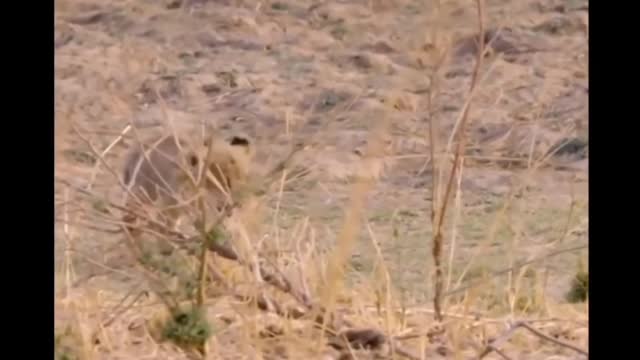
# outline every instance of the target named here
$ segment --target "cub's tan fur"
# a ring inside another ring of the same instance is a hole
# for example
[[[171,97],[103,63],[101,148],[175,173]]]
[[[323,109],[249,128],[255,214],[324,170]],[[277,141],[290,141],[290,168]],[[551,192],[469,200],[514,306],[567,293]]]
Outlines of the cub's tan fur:
[[[148,205],[153,205],[153,210],[159,213],[160,221],[166,224],[167,228],[173,229],[190,204],[188,199],[195,195],[201,163],[205,163],[207,172],[202,172],[205,177],[204,188],[208,195],[212,197],[216,206],[220,208],[228,198],[227,194],[232,194],[234,190],[246,183],[253,154],[253,147],[247,138],[238,136],[227,139],[211,138],[190,148],[185,140],[169,135],[158,138],[143,150],[139,147],[132,149],[126,157],[123,172],[123,180],[134,196],[127,199],[127,208],[132,211],[123,218],[129,232],[136,237],[140,233],[133,224],[138,220],[135,212]]]

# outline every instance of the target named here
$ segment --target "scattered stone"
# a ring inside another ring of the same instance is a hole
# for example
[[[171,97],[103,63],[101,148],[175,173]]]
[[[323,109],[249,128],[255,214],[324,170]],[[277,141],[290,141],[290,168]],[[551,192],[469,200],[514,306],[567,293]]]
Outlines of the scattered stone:
[[[278,11],[285,11],[289,9],[288,4],[280,2],[275,2],[271,4],[271,9]]]
[[[345,101],[349,98],[349,94],[343,92],[339,92],[332,90],[324,90],[319,96],[319,98],[315,106],[314,110],[318,112],[323,112],[328,111],[332,109],[337,105]]]
[[[586,25],[582,23],[579,18],[560,15],[562,16],[556,16],[533,27],[533,31],[540,32],[551,35],[570,35],[575,33],[579,31],[586,31]]]
[[[212,95],[219,94],[222,90],[220,86],[216,84],[206,84],[202,85],[201,89],[204,93],[208,95]]]
[[[363,45],[362,50],[365,50],[380,54],[387,54],[395,52],[395,49],[383,41],[379,41],[372,44]]]
[[[363,54],[359,54],[351,57],[351,59],[354,65],[359,68],[364,69],[369,69],[373,66],[370,59],[367,55]]]
[[[585,159],[588,154],[587,149],[588,145],[588,141],[578,138],[573,138],[569,139],[565,138],[556,143],[550,150],[549,153],[552,153],[554,157],[566,157],[568,156],[574,158],[577,160]]]
[[[488,45],[487,57],[492,53],[501,53],[507,55],[516,55],[530,52],[549,51],[549,46],[539,37],[532,36],[520,30],[508,28],[500,28],[496,29],[489,29],[484,33],[483,40],[485,44],[485,49]],[[454,47],[454,54],[456,57],[475,56],[478,51],[478,40],[477,35],[472,35],[460,39]]]
[[[182,0],[169,0],[166,5],[165,7],[170,10],[177,9],[178,9],[182,6],[183,2]]]
[[[56,49],[62,48],[63,47],[71,42],[74,38],[74,34],[72,30],[67,28],[61,30],[57,33],[54,41],[54,45]]]
[[[94,24],[101,21],[105,19],[106,15],[105,11],[96,11],[86,14],[80,15],[73,17],[67,19],[67,21],[73,24],[80,25],[89,25]]]
[[[149,79],[145,80],[138,91],[137,96],[142,104],[152,104],[158,102],[158,94],[166,101],[172,100],[182,96],[182,88],[178,76],[170,75],[160,76],[158,79]]]

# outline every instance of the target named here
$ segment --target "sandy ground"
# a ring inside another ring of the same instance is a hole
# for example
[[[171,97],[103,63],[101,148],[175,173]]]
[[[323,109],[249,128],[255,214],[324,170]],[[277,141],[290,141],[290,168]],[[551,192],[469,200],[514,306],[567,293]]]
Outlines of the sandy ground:
[[[224,132],[250,135],[258,150],[255,173],[259,175],[287,154],[294,142],[312,139],[310,148],[297,157],[293,168],[306,174],[267,199],[271,214],[278,203],[278,232],[294,234],[307,217],[320,248],[331,248],[349,196],[349,179],[362,170],[361,157],[369,131],[383,120],[391,123],[383,172],[368,199],[366,224],[351,260],[353,286],[358,286],[362,277],[375,271],[378,257],[371,241],[378,242],[396,288],[411,306],[428,306],[431,293],[430,216],[433,176],[430,160],[429,121],[437,122],[440,146],[445,146],[464,105],[474,63],[472,37],[478,26],[473,2],[444,1],[438,13],[430,2],[403,0],[373,1],[355,0],[333,1],[116,0],[108,2],[89,0],[56,1],[55,40],[57,176],[113,199],[121,197],[114,179],[103,166],[91,181],[96,161],[87,144],[73,131],[71,124],[102,152],[131,121],[144,135],[168,118],[179,129],[198,129],[205,122]],[[585,0],[486,0],[486,26],[499,31],[486,58],[469,117],[468,139],[459,201],[455,207],[455,252],[451,259],[453,280],[468,266],[468,275],[501,269],[520,262],[587,243],[588,173],[588,6]],[[57,227],[56,265],[62,275],[65,245],[73,238],[75,276],[80,279],[122,256],[113,250],[117,237],[75,227]],[[555,304],[560,304],[584,251],[556,255],[531,267],[544,276],[545,295]],[[434,29],[453,46],[429,114],[428,97],[434,54],[442,42],[434,42]],[[114,273],[77,286],[100,289],[116,298],[135,285]],[[118,170],[122,154],[134,141],[130,134],[106,154],[105,159]],[[57,186],[58,204],[71,196],[64,186]],[[568,143],[546,161],[539,161],[552,147]],[[449,257],[452,232],[449,228],[445,253]],[[167,354],[155,358],[180,357]],[[492,305],[484,302],[486,312]]]

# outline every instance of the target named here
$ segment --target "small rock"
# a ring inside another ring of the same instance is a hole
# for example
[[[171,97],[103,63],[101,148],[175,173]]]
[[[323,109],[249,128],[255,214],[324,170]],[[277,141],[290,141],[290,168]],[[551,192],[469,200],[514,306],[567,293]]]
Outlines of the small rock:
[[[557,12],[565,13],[573,11],[589,11],[588,1],[580,0],[568,0],[554,7],[553,10]]]
[[[334,27],[330,32],[331,35],[337,40],[343,40],[346,35],[348,31],[346,27],[341,23],[340,23]]]
[[[341,93],[330,90],[327,90],[321,94],[318,102],[315,108],[316,111],[327,111],[333,108],[338,104],[342,102],[346,101],[349,95],[345,93]]]
[[[456,69],[451,71],[450,71],[445,74],[445,78],[450,79],[463,76],[469,76],[471,75],[470,71],[469,71],[465,69]]]
[[[281,11],[285,11],[288,9],[288,5],[285,3],[279,2],[275,2],[271,4],[271,8],[272,10]]]
[[[483,38],[486,47],[488,44],[492,50],[497,53],[512,53],[516,51],[515,40],[507,38],[507,34],[511,33],[510,29],[504,28],[502,29],[489,29],[485,31]],[[471,35],[473,36],[468,36],[459,40],[455,46],[455,55],[459,57],[464,56],[477,54],[478,50],[478,35]]]
[[[102,11],[98,11],[87,14],[85,14],[70,18],[67,20],[71,23],[79,25],[88,25],[96,23],[102,21],[105,17],[106,13]]]
[[[566,138],[553,145],[549,152],[553,154],[554,157],[571,158],[575,160],[581,160],[586,158],[588,154],[587,149],[588,145],[588,141],[578,138],[566,139]]]
[[[166,9],[171,9],[169,10],[177,9],[181,7],[183,3],[182,0],[169,0],[166,4]]]
[[[237,79],[235,74],[231,72],[224,71],[216,73],[216,75],[220,80],[224,82],[226,86],[230,88],[234,88],[238,87]]]
[[[362,47],[363,50],[368,50],[376,53],[383,54],[387,54],[392,53],[396,50],[395,49],[383,41],[379,41],[373,44],[369,44]]]
[[[456,105],[446,104],[444,106],[443,104],[442,111],[445,112],[452,112],[457,111],[459,110],[459,106]]]
[[[63,152],[66,158],[74,162],[85,165],[95,165],[96,161],[97,161],[95,157],[90,152],[82,151],[74,149],[68,149]]]
[[[368,56],[367,56],[363,54],[359,54],[357,55],[356,55],[351,58],[355,66],[364,69],[370,69],[372,66],[371,62]]]
[[[204,93],[208,95],[212,95],[220,93],[222,91],[221,87],[216,84],[206,84],[202,85],[201,89]]]
[[[538,77],[543,79],[545,78],[545,74],[544,70],[540,68],[536,68],[535,70],[534,68],[534,75]]]
[[[580,70],[573,72],[574,77],[581,79],[585,79],[587,76],[586,72]]]
[[[182,95],[182,88],[178,77],[170,75],[162,76],[157,79],[149,79],[145,80],[139,89],[137,95],[141,102],[146,104],[155,103],[158,99],[158,93],[164,100],[168,100],[180,98]]]
[[[61,48],[69,43],[74,39],[74,35],[72,31],[70,30],[68,31],[63,31],[59,34],[56,37],[54,43],[55,48],[57,49]]]
[[[583,31],[585,27],[579,19],[574,18],[562,15],[564,16],[557,16],[546,21],[540,24],[533,27],[533,30],[537,32],[541,32],[552,35],[567,35],[572,34],[578,31]]]
[[[212,34],[208,32],[202,32],[195,35],[197,42],[201,45],[205,47],[212,48],[218,47],[223,41]]]

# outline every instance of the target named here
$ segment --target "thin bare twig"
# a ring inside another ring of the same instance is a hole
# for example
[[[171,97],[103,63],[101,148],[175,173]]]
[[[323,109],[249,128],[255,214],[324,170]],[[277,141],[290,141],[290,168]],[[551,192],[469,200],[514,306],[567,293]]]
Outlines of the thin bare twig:
[[[198,234],[187,241],[190,242],[194,240],[204,241],[207,245],[207,249],[226,259],[238,262],[243,265],[247,265],[253,271],[258,270],[263,281],[286,293],[288,293],[308,309],[312,309],[312,302],[305,293],[293,287],[291,283],[286,277],[277,275],[273,272],[261,266],[259,269],[254,269],[254,266],[243,261],[234,249],[219,242],[204,240],[202,234]],[[215,227],[225,218],[221,216],[211,228]]]
[[[127,207],[118,204],[108,199],[103,199],[106,205],[112,208],[140,218],[149,223],[149,225],[160,229],[167,234],[178,238],[184,241],[185,237],[183,234],[168,227],[163,223],[146,214],[139,212],[137,212]],[[92,192],[73,184],[69,181],[61,178],[56,178],[56,180],[87,196],[98,198],[98,196]],[[160,234],[148,228],[144,228],[143,231],[159,236]],[[108,233],[119,233],[123,232],[121,228],[117,230],[109,230]],[[114,222],[114,224],[120,225],[124,224],[121,222]]]
[[[509,340],[513,335],[520,325],[517,323],[508,328],[505,332],[498,337],[489,342],[489,343],[478,356],[478,359],[481,359],[497,349],[501,344]]]
[[[556,344],[557,345],[573,350],[583,355],[588,356],[588,352],[573,345],[559,340],[549,336],[541,332],[525,322],[521,322],[520,326],[525,328],[535,335],[545,340]]]
[[[431,222],[433,228],[436,229],[439,227],[436,222],[438,218],[438,209],[440,202],[440,180],[441,172],[439,166],[441,163],[441,158],[436,158],[437,137],[439,130],[433,104],[440,74],[440,71],[446,58],[446,51],[436,61],[435,68],[430,77],[430,85],[427,98],[427,106],[429,117],[430,158],[432,169],[433,178],[432,185]],[[436,266],[436,295],[434,298],[434,306],[436,310],[435,316],[438,321],[442,320],[440,305],[438,285],[438,279],[441,275],[440,260],[440,256],[441,240],[434,236],[432,239],[432,250]],[[436,8],[439,16],[440,7],[440,3],[438,0]],[[437,41],[437,26],[436,31],[434,36]]]
[[[132,301],[130,301],[128,305],[124,306],[126,300],[138,289],[141,284],[137,284],[137,285],[131,288],[125,295],[118,304],[114,306],[114,310],[112,314],[108,320],[104,321],[101,325],[103,327],[108,327],[118,318],[128,310],[132,308],[139,299],[148,294],[145,290],[139,292]]]
[[[492,350],[506,360],[512,360],[512,358],[508,356],[502,351],[499,349],[496,348]]]
[[[457,130],[457,134],[452,134],[452,137],[457,135],[458,140],[453,162],[453,166],[449,174],[443,198],[439,199],[441,201],[440,208],[436,216],[435,211],[432,215],[433,229],[434,227],[432,255],[434,259],[435,275],[434,304],[435,316],[437,321],[442,321],[443,319],[441,306],[444,283],[442,267],[443,229],[444,218],[447,211],[448,200],[452,191],[457,171],[462,165],[462,156],[466,142],[465,130],[468,120],[469,111],[471,107],[471,98],[476,87],[484,55],[485,46],[484,37],[484,0],[476,0],[479,25],[479,44],[475,67],[472,75],[470,87],[468,93],[468,98],[460,118],[460,125]]]
[[[101,153],[101,157],[104,157],[117,143],[121,141],[124,137],[131,129],[131,125],[129,124],[119,133],[115,140],[106,147]],[[90,190],[94,182],[100,166],[100,162],[97,162],[93,168],[90,177],[89,183],[87,187]]]
[[[566,253],[572,252],[588,248],[588,244],[583,244],[585,245],[581,245],[569,248],[562,249],[537,257],[533,259],[522,262],[501,270],[493,272],[487,279],[482,279],[454,289],[443,294],[443,297],[449,296],[465,291],[469,289],[480,285],[484,283],[489,279],[492,278],[510,273],[523,267],[540,261]]]
[[[507,359],[509,359],[497,348],[502,344],[510,339],[519,328],[524,328],[535,335],[545,340],[555,344],[572,350],[588,357],[588,352],[573,345],[559,340],[549,336],[532,327],[532,326],[523,321],[517,321],[510,326],[506,331],[497,338],[492,340],[483,350],[478,356],[478,359],[482,359],[492,352],[495,352]]]

